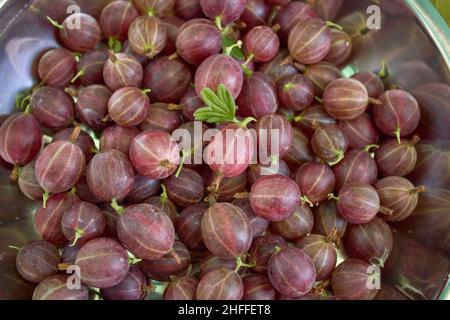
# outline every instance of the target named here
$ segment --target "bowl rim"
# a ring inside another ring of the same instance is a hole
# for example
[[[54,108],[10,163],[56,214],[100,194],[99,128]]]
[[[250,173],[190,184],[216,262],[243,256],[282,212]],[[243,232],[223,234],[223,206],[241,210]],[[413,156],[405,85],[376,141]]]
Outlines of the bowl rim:
[[[446,64],[448,69],[450,69],[450,29],[444,19],[434,6],[429,0],[425,1],[421,0],[403,0],[413,12],[419,21],[427,31],[427,34],[435,44]],[[450,278],[447,274],[447,283],[443,286],[441,294],[439,296],[439,300],[450,300]]]
[[[421,0],[403,0],[413,12],[420,23],[424,26],[427,31],[427,33],[436,46],[444,60],[448,68],[450,69],[450,29],[444,19],[434,6],[429,0],[425,1]]]

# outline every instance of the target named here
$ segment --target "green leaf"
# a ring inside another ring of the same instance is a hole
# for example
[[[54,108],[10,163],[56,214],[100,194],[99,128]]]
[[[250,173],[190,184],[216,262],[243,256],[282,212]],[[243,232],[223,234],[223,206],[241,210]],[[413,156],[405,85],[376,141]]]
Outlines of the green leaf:
[[[221,101],[224,101],[226,106],[228,107],[228,112],[233,115],[233,119],[235,117],[236,107],[235,101],[232,95],[227,89],[223,84],[219,85],[218,90],[219,99],[221,99]]]
[[[228,107],[225,101],[220,100],[220,99],[211,89],[207,88],[206,88],[202,90],[201,95],[202,100],[203,100],[208,107],[213,108],[215,112],[222,113],[227,116]]]
[[[205,121],[209,123],[215,123],[232,122],[240,125],[245,128],[248,123],[257,120],[253,118],[247,118],[241,121],[237,119],[235,115],[236,111],[236,104],[233,96],[227,88],[222,84],[220,84],[217,89],[217,93],[214,93],[211,89],[207,88],[203,89],[200,95],[206,106],[197,110],[194,114],[195,119],[199,121]]]
[[[200,95],[201,99],[206,103],[206,107],[198,109],[194,114],[195,120],[205,121],[211,123],[218,123],[222,122],[235,121],[235,113],[236,107],[234,99],[232,95],[225,86],[222,84],[217,87],[217,94],[208,88],[203,89]]]
[[[209,110],[203,110],[195,112],[195,116],[196,120],[209,122],[210,123],[217,123],[230,121],[228,117],[221,115],[217,114],[213,111]]]
[[[232,57],[238,60],[245,60],[245,55],[242,49],[238,47],[234,47],[230,54],[231,56]],[[223,52],[226,52],[227,48],[232,46],[236,44],[236,41],[227,36],[222,36],[222,44]]]

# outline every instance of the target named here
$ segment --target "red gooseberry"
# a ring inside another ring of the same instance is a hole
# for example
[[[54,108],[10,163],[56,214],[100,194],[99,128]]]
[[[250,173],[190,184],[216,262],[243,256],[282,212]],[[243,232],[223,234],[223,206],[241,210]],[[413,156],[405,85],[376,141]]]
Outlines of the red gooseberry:
[[[236,206],[229,203],[217,203],[210,207],[205,213],[202,218],[201,229],[203,241],[210,252],[223,259],[234,259],[240,257],[247,252],[250,247],[252,240],[252,234],[249,221],[245,213]]]
[[[131,143],[129,152],[131,161],[134,167],[140,175],[153,179],[163,179],[168,177],[174,173],[180,161],[180,151],[178,145],[175,140],[171,137],[169,133],[162,131],[150,130],[142,133],[135,137]]]

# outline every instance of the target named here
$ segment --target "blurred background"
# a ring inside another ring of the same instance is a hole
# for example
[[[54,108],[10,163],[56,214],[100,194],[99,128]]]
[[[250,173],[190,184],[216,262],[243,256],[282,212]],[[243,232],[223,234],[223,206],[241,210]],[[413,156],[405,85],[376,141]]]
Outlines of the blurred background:
[[[448,0],[432,0],[433,3],[438,10],[444,18],[448,25],[450,24],[450,1]]]

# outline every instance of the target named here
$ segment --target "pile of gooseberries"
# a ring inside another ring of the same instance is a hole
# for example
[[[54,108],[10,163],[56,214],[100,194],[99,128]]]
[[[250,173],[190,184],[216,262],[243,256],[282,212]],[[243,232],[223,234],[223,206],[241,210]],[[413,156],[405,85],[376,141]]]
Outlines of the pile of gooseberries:
[[[130,1],[118,0],[106,5],[97,18],[84,13],[70,15],[61,23],[48,19],[58,29],[61,46],[40,54],[37,69],[40,82],[18,104],[22,109],[10,116],[0,127],[0,157],[12,167],[11,176],[25,196],[41,204],[33,216],[38,239],[17,248],[16,266],[21,277],[36,285],[32,299],[89,299],[92,288],[106,300],[144,300],[159,284],[164,283],[163,300],[255,300],[332,298],[339,299],[374,299],[379,290],[365,286],[376,275],[365,272],[371,266],[383,267],[395,244],[390,223],[404,220],[413,213],[425,188],[407,180],[417,163],[418,135],[414,135],[422,115],[415,96],[396,86],[386,91],[382,76],[365,70],[345,79],[340,72],[351,57],[353,36],[331,21],[340,15],[341,1],[212,0]],[[67,269],[73,264],[80,269],[81,289],[66,289]],[[198,134],[206,140],[186,145],[176,134],[179,130]],[[201,163],[190,162],[198,150],[205,152]],[[76,31],[70,27],[75,18],[82,22]],[[345,260],[338,260],[340,248],[345,250]],[[209,129],[216,130],[206,138]]]

